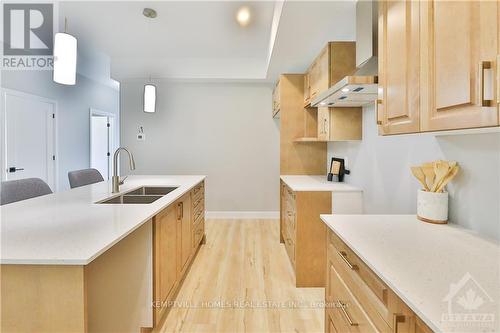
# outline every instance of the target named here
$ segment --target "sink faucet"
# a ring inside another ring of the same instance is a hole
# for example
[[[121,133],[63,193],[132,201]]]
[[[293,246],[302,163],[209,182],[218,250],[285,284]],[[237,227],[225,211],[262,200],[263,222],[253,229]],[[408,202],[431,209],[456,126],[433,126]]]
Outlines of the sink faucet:
[[[125,151],[128,155],[129,159],[129,164],[130,170],[135,170],[135,163],[133,155],[127,148],[121,147],[115,151],[113,161],[113,166],[112,187],[112,192],[114,193],[118,193],[119,191],[119,186],[123,184],[123,181],[121,182],[118,175],[118,160],[119,154],[121,151]]]

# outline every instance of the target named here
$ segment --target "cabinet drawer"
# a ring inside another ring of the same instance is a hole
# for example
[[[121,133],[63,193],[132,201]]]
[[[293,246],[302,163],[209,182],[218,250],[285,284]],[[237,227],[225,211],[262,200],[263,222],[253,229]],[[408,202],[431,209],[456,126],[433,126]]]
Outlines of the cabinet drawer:
[[[361,332],[365,333],[372,332],[379,332],[363,309],[344,282],[336,270],[333,264],[329,261],[327,276],[327,282],[328,288],[326,297],[329,304],[327,308],[331,322],[328,323],[328,327],[333,327],[339,332]]]
[[[202,182],[200,183],[194,187],[192,191],[193,199],[195,201],[202,195],[204,194],[204,182]]]
[[[286,199],[287,207],[292,210],[295,211],[295,200],[296,196],[294,192],[288,187],[286,187],[285,190],[285,195]]]
[[[328,262],[333,265],[338,273],[349,287],[352,293],[363,306],[365,310],[373,321],[379,330],[385,331],[388,326],[392,327],[392,316],[390,309],[391,298],[397,297],[364,263],[361,259],[354,254],[335,234],[335,233],[329,230],[328,235]]]
[[[193,234],[193,247],[197,247],[201,241],[203,237],[204,233],[204,219],[202,218],[195,224]]]
[[[294,240],[288,233],[288,231],[285,231],[284,236],[285,247],[289,257],[292,263],[292,266],[295,267],[295,245]]]
[[[296,216],[295,212],[289,209],[288,208],[285,212],[284,221],[285,219],[285,228],[288,229],[290,235],[295,235],[296,225]]]
[[[193,213],[193,223],[198,220],[200,216],[204,215],[204,203],[202,203],[197,206],[197,207],[194,208]]]
[[[203,204],[204,202],[204,196],[202,192],[201,193],[200,195],[195,195],[193,198],[193,208],[195,208],[195,210],[198,206]]]

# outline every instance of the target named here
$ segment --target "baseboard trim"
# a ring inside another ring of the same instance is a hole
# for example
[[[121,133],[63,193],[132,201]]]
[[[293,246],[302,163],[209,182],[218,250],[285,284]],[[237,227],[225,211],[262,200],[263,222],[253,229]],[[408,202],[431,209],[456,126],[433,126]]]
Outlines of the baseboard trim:
[[[279,219],[279,211],[206,211],[205,218],[208,219]]]

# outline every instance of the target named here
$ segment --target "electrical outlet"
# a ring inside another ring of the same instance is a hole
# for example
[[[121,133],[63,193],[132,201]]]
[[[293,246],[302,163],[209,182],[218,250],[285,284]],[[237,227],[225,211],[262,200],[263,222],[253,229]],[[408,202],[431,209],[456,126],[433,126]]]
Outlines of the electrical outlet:
[[[145,134],[142,133],[138,133],[137,136],[137,140],[140,141],[145,141]]]

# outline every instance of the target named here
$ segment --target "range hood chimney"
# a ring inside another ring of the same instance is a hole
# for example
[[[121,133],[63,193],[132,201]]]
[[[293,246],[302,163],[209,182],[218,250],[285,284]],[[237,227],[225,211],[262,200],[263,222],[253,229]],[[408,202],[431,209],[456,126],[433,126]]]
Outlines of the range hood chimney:
[[[311,102],[311,106],[316,107],[359,107],[371,103],[377,99],[378,67],[378,5],[377,0],[358,0],[356,4],[356,63],[357,69],[353,74],[344,78],[319,95]]]

